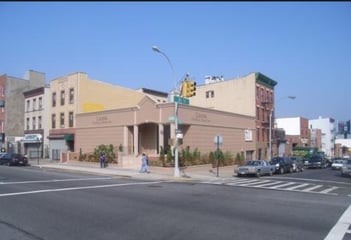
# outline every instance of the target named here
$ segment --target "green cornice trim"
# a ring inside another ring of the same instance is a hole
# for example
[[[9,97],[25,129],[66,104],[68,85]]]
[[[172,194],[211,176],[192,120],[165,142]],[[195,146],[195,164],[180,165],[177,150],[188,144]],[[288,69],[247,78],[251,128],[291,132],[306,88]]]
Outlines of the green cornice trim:
[[[255,74],[256,82],[266,86],[273,89],[276,84],[277,86],[277,82],[270,78],[266,76],[259,72],[258,72],[256,73]]]

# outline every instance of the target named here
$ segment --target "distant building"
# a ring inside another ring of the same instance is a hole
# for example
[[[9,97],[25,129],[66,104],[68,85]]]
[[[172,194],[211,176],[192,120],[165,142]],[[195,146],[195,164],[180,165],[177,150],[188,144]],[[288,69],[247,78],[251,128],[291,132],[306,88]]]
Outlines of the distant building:
[[[317,119],[315,119],[309,120],[309,125],[310,129],[321,129],[322,137],[322,141],[321,139],[322,144],[321,151],[323,151],[327,157],[332,158],[334,157],[335,144],[336,128],[335,120],[331,118],[322,118],[321,116]]]
[[[310,132],[308,124],[308,119],[300,117],[294,117],[292,118],[279,118],[275,119],[275,124],[276,128],[280,129],[284,129],[286,137],[286,143],[284,144],[278,145],[279,151],[279,156],[291,156],[293,147],[305,147],[310,146]]]
[[[38,72],[33,70],[28,70],[25,74],[23,78],[12,77],[5,74],[0,76],[0,103],[1,107],[0,118],[0,125],[1,141],[2,147],[6,149],[6,151],[11,152],[21,152],[19,141],[23,138],[24,134],[24,97],[23,92],[40,87],[43,87],[45,84],[45,73]]]

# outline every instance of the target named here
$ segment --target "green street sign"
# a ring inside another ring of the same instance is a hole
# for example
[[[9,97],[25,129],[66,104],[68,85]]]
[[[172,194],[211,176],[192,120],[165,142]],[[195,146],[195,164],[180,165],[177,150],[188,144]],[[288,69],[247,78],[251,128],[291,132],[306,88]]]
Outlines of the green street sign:
[[[174,102],[178,102],[179,103],[188,105],[189,103],[189,99],[181,97],[182,96],[174,96]]]

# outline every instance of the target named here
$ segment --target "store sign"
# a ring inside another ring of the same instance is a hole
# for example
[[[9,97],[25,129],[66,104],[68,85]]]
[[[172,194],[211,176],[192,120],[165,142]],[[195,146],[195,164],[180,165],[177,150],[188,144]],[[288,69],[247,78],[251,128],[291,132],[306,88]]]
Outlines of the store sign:
[[[38,142],[42,140],[42,135],[40,134],[26,134],[24,138],[23,137],[23,141],[30,142]]]

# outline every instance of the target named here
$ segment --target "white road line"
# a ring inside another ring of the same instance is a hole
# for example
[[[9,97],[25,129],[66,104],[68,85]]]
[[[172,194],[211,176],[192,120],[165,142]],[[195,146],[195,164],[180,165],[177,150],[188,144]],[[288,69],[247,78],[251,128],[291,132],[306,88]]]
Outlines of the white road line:
[[[350,233],[350,230],[348,230],[351,224],[351,204],[345,211],[338,221],[331,230],[328,234],[324,239],[325,240],[341,240],[343,239],[345,234],[348,233]]]
[[[28,181],[10,182],[0,182],[0,185],[20,184],[24,184],[39,183],[43,183],[60,182],[78,181],[101,180],[113,179],[113,177],[100,177],[98,178],[88,178],[70,179],[60,179],[42,180]]]
[[[79,187],[63,188],[51,189],[47,189],[31,191],[24,192],[20,192],[8,193],[0,194],[0,197],[13,196],[31,194],[43,193],[50,192],[56,192],[65,191],[80,190],[91,189],[106,188],[123,186],[140,185],[145,185],[161,183],[166,182],[172,182],[170,181],[159,181],[155,182],[147,182],[127,183],[116,184],[102,185],[91,186]]]
[[[333,186],[333,187],[326,189],[322,191],[319,192],[321,193],[328,193],[339,188],[340,187],[337,187]]]
[[[295,190],[295,189],[304,187],[310,185],[306,183],[303,184],[301,184],[291,187],[285,189],[288,190]]]
[[[251,186],[252,185],[264,183],[271,182],[270,180],[262,180],[264,181],[251,182],[245,183],[241,183],[235,185],[242,186]]]
[[[265,187],[278,184],[282,183],[282,181],[276,181],[272,182],[263,184],[255,185],[255,187]]]
[[[313,190],[317,189],[321,187],[323,187],[323,185],[317,185],[313,186],[309,188],[304,189],[301,191],[308,192],[309,192]]]
[[[267,188],[274,189],[287,186],[292,185],[297,183],[295,182],[287,182],[289,183],[282,184],[275,186],[269,187]]]

